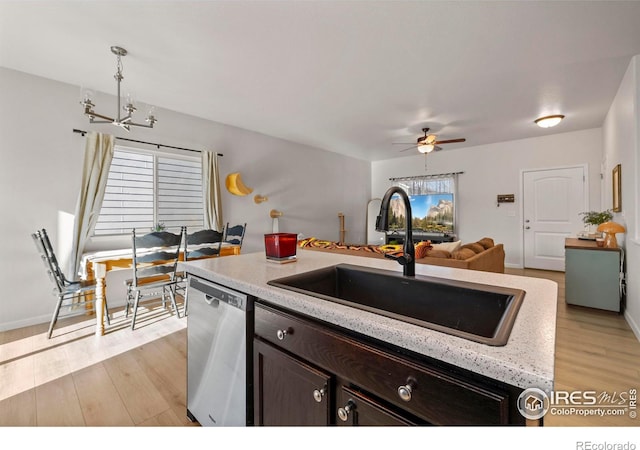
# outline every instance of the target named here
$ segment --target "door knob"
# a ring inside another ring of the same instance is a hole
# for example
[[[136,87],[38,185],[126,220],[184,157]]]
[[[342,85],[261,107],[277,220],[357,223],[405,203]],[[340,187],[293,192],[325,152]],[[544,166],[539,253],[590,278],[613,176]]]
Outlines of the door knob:
[[[530,226],[526,226],[525,229],[530,229]]]
[[[527,223],[528,223],[531,221],[528,219],[524,221]]]

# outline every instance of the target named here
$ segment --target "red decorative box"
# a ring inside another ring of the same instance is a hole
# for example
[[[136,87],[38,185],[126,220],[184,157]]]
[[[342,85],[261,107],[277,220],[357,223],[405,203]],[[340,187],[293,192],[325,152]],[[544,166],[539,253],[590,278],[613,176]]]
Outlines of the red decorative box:
[[[264,235],[265,241],[265,250],[267,259],[278,261],[288,261],[295,260],[296,256],[297,242],[297,235],[292,233],[273,233]]]

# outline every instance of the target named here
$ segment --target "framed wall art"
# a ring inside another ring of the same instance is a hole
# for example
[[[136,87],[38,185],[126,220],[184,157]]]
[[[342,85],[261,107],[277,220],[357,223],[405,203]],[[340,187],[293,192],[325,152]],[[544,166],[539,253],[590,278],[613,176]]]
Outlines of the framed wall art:
[[[612,172],[613,195],[612,200],[613,200],[612,205],[613,205],[612,210],[615,212],[621,212],[621,165],[619,164],[615,166]]]

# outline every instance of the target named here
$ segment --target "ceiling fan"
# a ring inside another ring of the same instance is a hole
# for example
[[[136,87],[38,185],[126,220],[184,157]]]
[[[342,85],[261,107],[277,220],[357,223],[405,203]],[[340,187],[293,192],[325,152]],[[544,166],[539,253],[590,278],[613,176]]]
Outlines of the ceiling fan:
[[[416,144],[411,145],[411,147],[406,148],[399,151],[402,152],[415,148],[417,148],[419,152],[424,153],[429,153],[432,151],[438,151],[443,149],[438,145],[443,144],[464,142],[467,140],[463,138],[444,140],[437,140],[437,136],[434,134],[428,134],[430,128],[423,128],[424,136],[417,138]],[[410,145],[410,143],[393,143],[395,144]]]

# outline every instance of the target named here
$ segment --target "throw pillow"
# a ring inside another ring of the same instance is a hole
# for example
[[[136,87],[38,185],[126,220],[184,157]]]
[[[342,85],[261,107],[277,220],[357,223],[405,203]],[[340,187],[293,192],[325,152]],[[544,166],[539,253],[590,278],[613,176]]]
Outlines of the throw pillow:
[[[449,252],[450,253],[452,253],[460,248],[461,244],[461,240],[457,240],[459,241],[451,242],[446,242],[437,244],[433,244],[433,248],[439,250],[445,250]]]
[[[415,258],[418,259],[424,258],[432,247],[430,241],[422,241],[415,245]]]
[[[465,260],[475,256],[475,252],[469,248],[462,248],[454,252],[452,252],[451,257],[454,259],[461,260]]]
[[[469,248],[477,254],[482,252],[486,250],[485,249],[481,244],[477,243],[469,243],[471,244],[466,244],[461,246],[460,249]]]
[[[491,238],[486,237],[478,241],[476,242],[484,247],[484,249],[488,249],[494,247],[494,240]]]
[[[445,258],[451,258],[451,254],[449,251],[436,249],[430,249],[427,253],[426,257]]]

